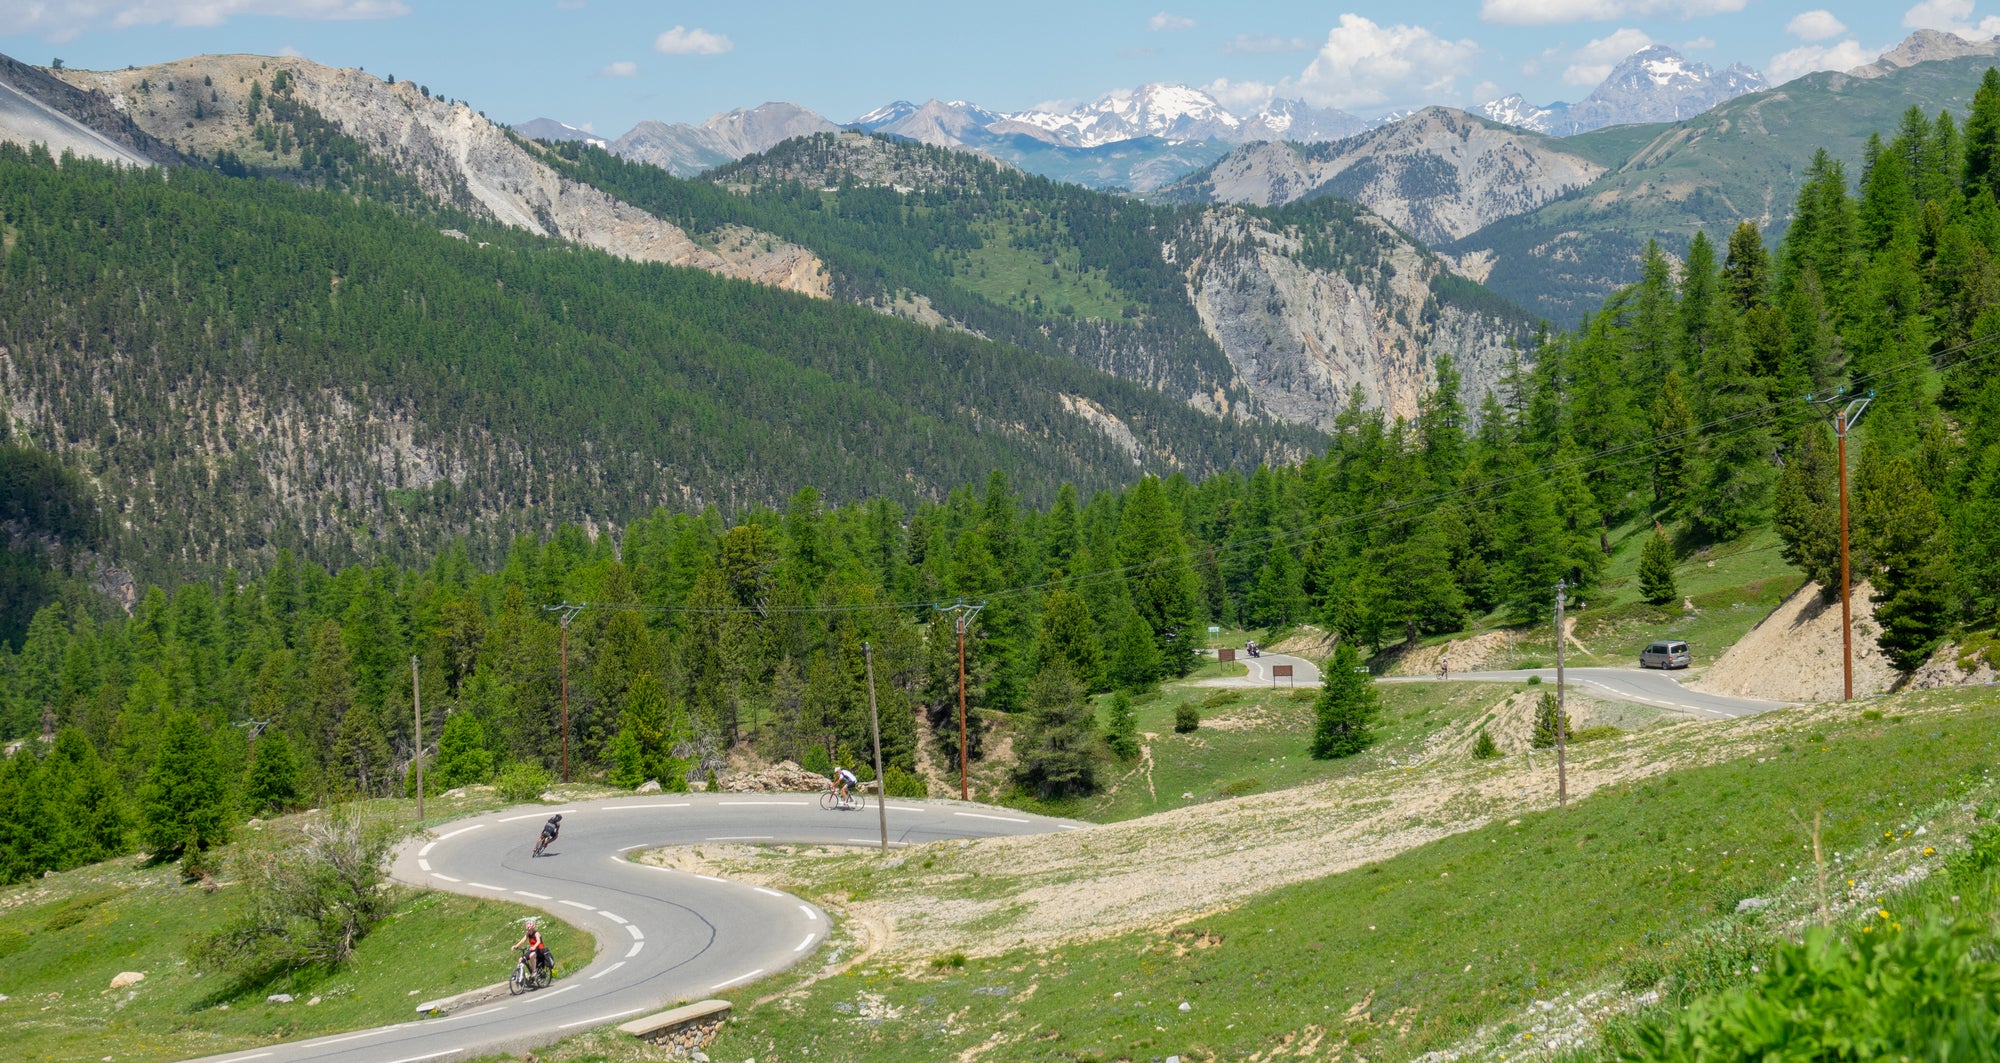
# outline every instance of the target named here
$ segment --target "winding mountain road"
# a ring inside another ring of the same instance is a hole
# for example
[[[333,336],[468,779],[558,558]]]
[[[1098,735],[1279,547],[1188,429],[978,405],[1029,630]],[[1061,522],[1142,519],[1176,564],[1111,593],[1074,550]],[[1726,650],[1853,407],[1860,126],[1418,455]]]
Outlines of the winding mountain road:
[[[1199,680],[1197,686],[1237,688],[1280,686],[1316,686],[1321,684],[1322,679],[1319,665],[1303,657],[1265,651],[1255,658],[1248,657],[1239,652],[1235,663],[1246,666],[1246,674],[1241,676],[1228,676]],[[1273,665],[1291,665],[1294,671],[1289,678],[1275,678],[1272,673]]]
[[[1714,719],[1740,717],[1788,707],[1790,703],[1716,695],[1686,688],[1667,672],[1632,668],[1577,667],[1565,669],[1565,682],[1589,688],[1594,696],[1686,712]],[[1450,681],[1519,683],[1537,675],[1546,683],[1553,683],[1557,675],[1554,668],[1530,669],[1452,673],[1446,681],[1429,676],[1385,677],[1378,681],[1394,683]]]
[[[833,812],[820,809],[817,794],[659,794],[544,807],[522,807],[446,824],[400,848],[394,858],[393,877],[406,883],[533,906],[593,933],[598,955],[586,969],[569,971],[551,987],[434,1018],[209,1056],[203,1063],[436,1063],[490,1053],[524,1051],[578,1032],[716,994],[780,971],[812,954],[831,930],[826,912],[781,891],[631,862],[625,854],[642,849],[703,843],[879,845],[878,811]],[[890,845],[1079,829],[1084,824],[960,802],[890,799],[888,817]],[[541,822],[558,811],[564,815],[562,835],[543,857],[530,856]],[[492,958],[496,981],[512,966],[509,956]]]

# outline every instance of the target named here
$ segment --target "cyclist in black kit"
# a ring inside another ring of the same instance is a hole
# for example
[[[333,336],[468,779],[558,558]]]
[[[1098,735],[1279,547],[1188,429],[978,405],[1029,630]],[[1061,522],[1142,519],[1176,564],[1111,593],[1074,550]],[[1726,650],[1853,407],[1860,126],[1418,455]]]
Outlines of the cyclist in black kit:
[[[542,828],[539,841],[535,847],[535,855],[539,856],[547,846],[555,841],[559,834],[562,815],[558,813],[549,819]]]

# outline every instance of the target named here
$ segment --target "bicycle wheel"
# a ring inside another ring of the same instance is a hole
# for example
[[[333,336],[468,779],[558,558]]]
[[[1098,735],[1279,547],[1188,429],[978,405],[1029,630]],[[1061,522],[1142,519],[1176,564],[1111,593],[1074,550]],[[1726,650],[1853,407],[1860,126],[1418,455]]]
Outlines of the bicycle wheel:
[[[510,995],[518,995],[523,991],[526,975],[525,964],[518,964],[510,976],[508,982],[509,991]]]
[[[838,806],[838,795],[831,791],[821,793],[819,802],[822,810],[835,810]]]
[[[850,796],[849,810],[856,811],[862,811],[866,809],[867,801],[866,795],[858,792]]]

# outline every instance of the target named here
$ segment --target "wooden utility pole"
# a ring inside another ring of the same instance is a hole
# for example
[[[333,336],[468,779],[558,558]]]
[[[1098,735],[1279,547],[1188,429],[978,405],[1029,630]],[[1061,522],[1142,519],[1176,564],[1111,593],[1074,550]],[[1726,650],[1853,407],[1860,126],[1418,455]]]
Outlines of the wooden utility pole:
[[[1566,761],[1565,756],[1566,734],[1564,648],[1566,637],[1565,624],[1566,582],[1559,579],[1555,589],[1556,665],[1557,674],[1555,734],[1558,774],[1558,807],[1566,805]]]
[[[588,603],[573,604],[565,602],[555,606],[544,606],[545,610],[559,612],[561,667],[561,781],[569,782],[569,725],[567,671],[567,633],[575,616],[586,607]]]
[[[420,823],[424,818],[423,745],[421,724],[420,677],[417,655],[413,655],[411,659],[413,690],[413,707],[415,742],[414,758],[415,762],[417,802],[417,817]]]
[[[1848,433],[1872,401],[1875,394],[1872,390],[1865,396],[1852,400],[1834,414],[1834,426],[1838,448],[1837,462],[1838,466],[1841,574],[1840,596],[1842,609],[1843,657],[1843,700],[1853,700],[1853,690],[1850,587],[1849,523],[1847,452]],[[1836,391],[1832,399],[1837,400],[1842,392]]]
[[[878,709],[872,667],[872,646],[865,641],[863,647],[871,715],[871,729],[873,737],[875,774],[878,790],[878,813],[880,825],[882,850],[886,853],[889,848],[886,814],[886,781],[881,751]]]
[[[961,599],[950,606],[937,606],[939,610],[954,614],[958,644],[959,694],[959,709],[961,800],[969,800],[969,788],[967,774],[969,751],[967,736],[965,648],[966,631],[972,619],[985,606],[984,602],[970,606]]]

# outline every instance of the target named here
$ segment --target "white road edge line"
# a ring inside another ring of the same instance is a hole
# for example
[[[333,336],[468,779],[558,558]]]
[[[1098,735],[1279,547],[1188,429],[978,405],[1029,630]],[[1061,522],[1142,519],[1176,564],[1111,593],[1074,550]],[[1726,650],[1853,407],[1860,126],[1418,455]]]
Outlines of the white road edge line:
[[[637,956],[643,948],[644,941],[635,941],[624,958],[629,959]]]
[[[496,821],[503,823],[548,816],[573,814],[575,811],[574,807],[546,812],[538,812],[503,818]]]
[[[768,895],[782,898],[786,896],[784,893],[767,887],[758,886],[753,888],[758,892]]]
[[[882,841],[878,838],[849,838],[844,840],[851,844],[879,846]],[[904,846],[909,844],[905,842],[893,841],[889,843],[892,847],[899,846]]]
[[[794,952],[802,952],[816,940],[817,934],[808,934],[800,944],[794,948]]]
[[[892,811],[913,812],[920,812],[928,810],[921,806],[904,806],[888,805],[888,809]]]
[[[423,1060],[427,1060],[451,1054],[459,1050],[453,1049],[417,1056],[409,1057],[391,1062],[392,1063],[419,1063]]]
[[[439,880],[454,883],[459,883],[463,880],[437,873],[433,873],[431,876]]]
[[[457,829],[438,836],[431,844],[433,845],[469,831],[479,829],[486,824],[475,823],[468,826]],[[428,851],[429,847],[427,844],[424,851]]]
[[[956,816],[1017,823],[1029,823],[1030,819],[964,812],[953,812]]]
[[[262,1058],[272,1055],[273,1053],[267,1052],[250,1055],[236,1057],[226,1060],[220,1061],[220,1063],[242,1063],[244,1061]]]
[[[595,980],[603,977],[624,966],[626,961],[620,960],[603,970],[591,976],[591,980]]]
[[[804,904],[797,905],[805,914],[809,920],[817,921],[818,917],[817,913],[810,907]]]
[[[710,841],[760,840],[771,840],[773,836],[717,836],[704,839]]]
[[[430,872],[432,869],[428,860],[419,858],[418,863],[419,869],[425,872]]]
[[[494,891],[499,892],[507,892],[506,888],[502,886],[491,885],[475,882],[465,882],[469,887]]]
[[[665,809],[670,808],[685,808],[691,805],[686,802],[679,803],[657,803],[631,804],[611,806],[605,806],[605,810]]]
[[[619,853],[625,853],[637,849],[648,848],[647,844],[641,843],[642,844],[633,845],[621,848],[616,851]]]
[[[1058,824],[1058,830],[1077,830],[1082,829],[1079,825]]]
[[[799,807],[811,807],[811,802],[803,801],[750,800],[724,800],[716,802],[720,806],[776,806]]]
[[[566,1029],[579,1026],[600,1024],[645,1010],[645,1008],[635,1008],[594,1018],[560,1025],[557,1029]],[[399,1063],[411,1063],[411,1061],[399,1061]]]
[[[745,974],[711,986],[711,990],[718,990],[744,982],[765,972],[760,968]]]
[[[635,941],[643,939],[645,934],[635,925],[625,924],[625,928]]]
[[[593,912],[597,910],[594,906],[570,900],[559,900],[557,903]]]
[[[624,918],[606,910],[600,910],[599,914],[621,925],[627,924],[629,921]]]
[[[364,1031],[344,1036],[330,1038],[308,1042],[300,1047],[322,1047],[359,1039],[385,1032],[387,1028]],[[245,1058],[256,1058],[254,1057],[241,1057]]]
[[[551,896],[520,890],[512,891],[517,895],[539,900],[551,900]]]
[[[725,883],[727,880],[717,877],[704,874],[695,873],[695,877],[703,879],[708,881],[720,883]]]
[[[419,857],[427,856],[438,843],[435,841],[431,841],[422,846],[418,853]]]
[[[489,1015],[505,1009],[507,1005],[502,1004],[448,1016],[436,1020],[432,1020],[431,1025],[452,1020]]]
[[[558,989],[544,993],[537,994],[539,999],[546,999],[577,988],[577,986],[573,983]]]

